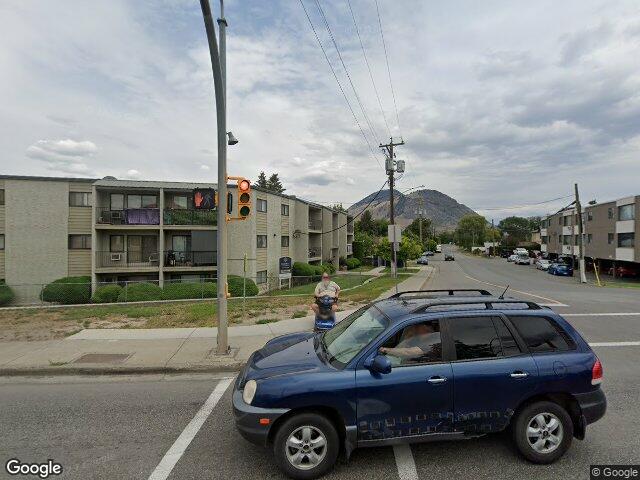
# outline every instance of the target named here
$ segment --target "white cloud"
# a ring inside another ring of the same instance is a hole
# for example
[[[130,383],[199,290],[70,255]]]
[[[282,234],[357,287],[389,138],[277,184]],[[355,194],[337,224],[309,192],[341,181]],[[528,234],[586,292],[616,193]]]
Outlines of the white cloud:
[[[31,158],[43,162],[46,169],[52,171],[67,174],[91,174],[91,170],[87,163],[88,159],[97,153],[97,147],[92,141],[76,141],[69,139],[61,140],[40,140],[30,146],[26,150],[26,155]]]

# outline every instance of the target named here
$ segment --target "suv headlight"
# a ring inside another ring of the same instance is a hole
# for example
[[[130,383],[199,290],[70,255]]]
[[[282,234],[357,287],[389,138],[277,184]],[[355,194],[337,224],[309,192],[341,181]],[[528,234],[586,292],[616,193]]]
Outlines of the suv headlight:
[[[242,396],[245,403],[250,405],[255,395],[257,388],[257,384],[255,380],[250,380],[245,384]]]

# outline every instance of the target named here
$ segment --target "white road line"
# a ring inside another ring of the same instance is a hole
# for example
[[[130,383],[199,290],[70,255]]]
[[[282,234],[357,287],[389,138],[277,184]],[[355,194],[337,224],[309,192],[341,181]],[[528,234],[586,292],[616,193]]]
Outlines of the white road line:
[[[410,445],[406,444],[402,445],[397,445],[393,447],[398,473],[400,480],[418,480],[418,476]]]
[[[590,343],[588,344],[592,347],[607,347],[630,346],[640,346],[640,341],[625,341],[621,342],[599,342]]]
[[[640,316],[640,312],[638,313],[622,312],[616,313],[563,313],[562,316],[565,317],[572,317],[593,316]]]
[[[147,480],[166,480],[175,466],[218,402],[226,390],[232,382],[234,378],[226,378],[219,381],[215,388],[204,404],[185,428],[164,456],[153,472]]]
[[[551,303],[547,306],[564,307],[568,307],[569,305],[564,304],[554,299],[549,298],[510,288],[508,290],[532,297],[541,299]],[[477,279],[471,276],[465,274],[465,277],[478,282],[499,288],[507,288],[503,285],[499,285]]]

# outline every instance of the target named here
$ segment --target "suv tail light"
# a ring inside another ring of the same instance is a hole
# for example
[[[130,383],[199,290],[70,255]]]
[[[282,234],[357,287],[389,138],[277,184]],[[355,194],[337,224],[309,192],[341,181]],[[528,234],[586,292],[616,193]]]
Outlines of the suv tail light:
[[[591,381],[592,385],[597,385],[601,383],[603,378],[603,368],[601,362],[596,356],[596,360],[592,368],[592,379]]]

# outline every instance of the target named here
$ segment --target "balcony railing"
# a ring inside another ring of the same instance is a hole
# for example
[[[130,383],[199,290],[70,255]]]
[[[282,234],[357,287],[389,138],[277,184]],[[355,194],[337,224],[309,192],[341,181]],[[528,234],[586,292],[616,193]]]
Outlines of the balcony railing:
[[[100,224],[123,225],[159,225],[160,221],[160,210],[157,208],[135,208],[119,210],[113,210],[109,208],[96,207],[96,223]]]
[[[208,225],[213,226],[217,225],[217,210],[198,210],[176,209],[165,209],[163,215],[163,220],[165,225]]]
[[[96,266],[99,268],[126,267],[157,267],[159,264],[159,257],[158,252],[141,252],[137,251],[121,252],[108,252],[100,251],[96,253]]]
[[[309,248],[309,257],[311,258],[320,257],[321,255],[321,249],[319,248],[315,248],[315,247],[313,248]]]
[[[185,252],[171,251],[167,251],[164,258],[165,262],[165,267],[189,267],[212,266],[217,266],[217,251],[189,251]]]
[[[320,220],[310,220],[309,223],[309,228],[310,230],[314,230],[321,231],[322,229],[322,221]]]

